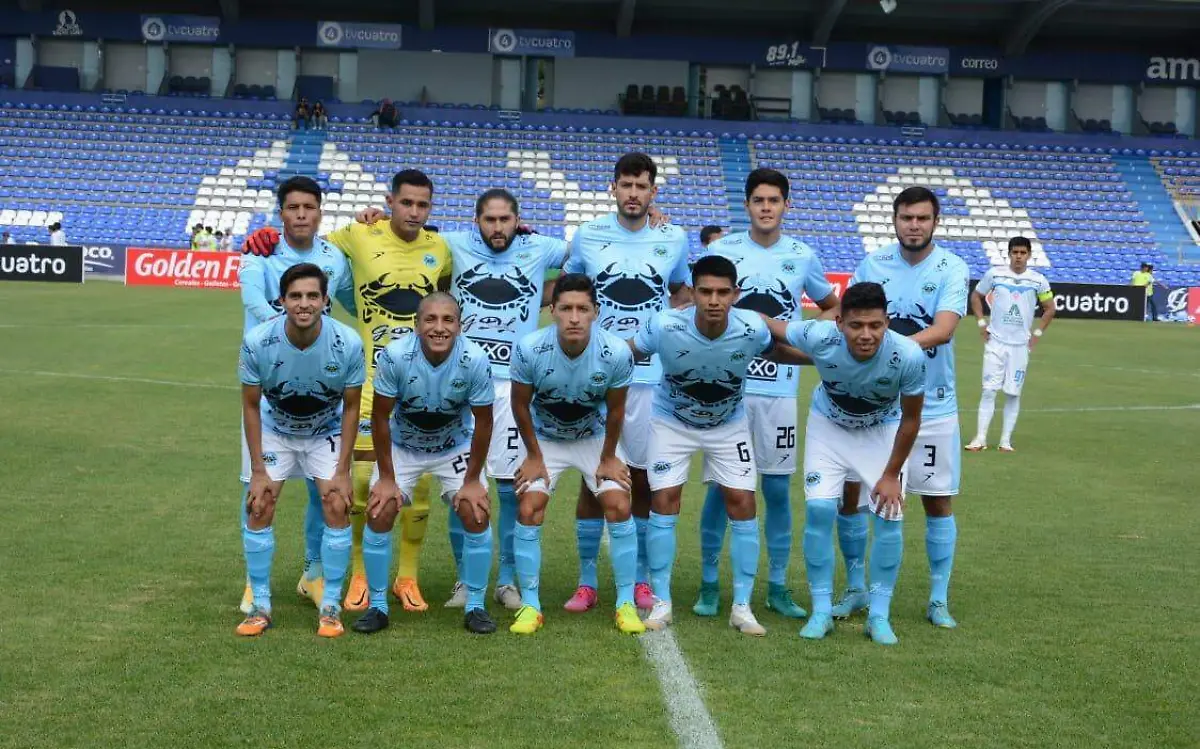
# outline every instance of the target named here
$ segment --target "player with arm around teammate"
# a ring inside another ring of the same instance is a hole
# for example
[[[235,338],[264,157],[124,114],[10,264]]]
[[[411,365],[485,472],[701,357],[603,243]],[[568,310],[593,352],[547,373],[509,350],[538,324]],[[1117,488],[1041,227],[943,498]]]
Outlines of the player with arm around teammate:
[[[1027,267],[1033,247],[1028,239],[1019,236],[1011,238],[1008,245],[1009,267],[991,267],[983,276],[970,296],[970,303],[984,341],[982,394],[979,407],[977,433],[965,449],[972,452],[987,450],[987,434],[994,412],[997,391],[1003,390],[1006,396],[999,450],[1012,453],[1011,437],[1018,417],[1020,396],[1027,374],[1030,352],[1054,319],[1056,309],[1050,284],[1044,275]],[[991,320],[984,315],[983,302],[990,293]],[[1040,326],[1036,325],[1035,312],[1039,304],[1043,311]]]
[[[351,456],[365,371],[362,342],[352,329],[322,314],[328,304],[328,280],[322,268],[307,262],[288,269],[279,282],[285,315],[256,326],[245,336],[239,362],[244,427],[249,456],[249,473],[241,477],[248,485],[243,533],[243,544],[254,603],[236,632],[243,636],[258,636],[271,626],[270,574],[274,549],[273,521],[276,503],[285,480],[292,477],[312,477],[322,496],[325,523],[321,552],[325,577],[318,635],[333,638],[343,633],[339,601],[350,553]]]
[[[890,602],[898,575],[903,549],[902,522],[907,461],[920,428],[925,385],[925,358],[918,344],[888,329],[887,300],[880,284],[868,282],[851,285],[843,295],[837,321],[815,320],[800,322],[767,321],[776,340],[790,344],[811,358],[821,379],[813,394],[805,432],[804,464],[806,507],[804,554],[814,610],[799,635],[808,639],[822,639],[833,630],[832,599],[835,554],[833,536],[838,507],[847,480],[871,487],[868,503],[875,533],[871,556],[871,589],[866,634],[879,644],[890,645],[898,642],[889,621]]]

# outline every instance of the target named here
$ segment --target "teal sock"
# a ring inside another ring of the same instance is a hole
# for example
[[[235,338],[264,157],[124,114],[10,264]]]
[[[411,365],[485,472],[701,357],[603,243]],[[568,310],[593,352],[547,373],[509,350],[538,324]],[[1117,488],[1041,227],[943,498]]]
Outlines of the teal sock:
[[[646,583],[650,581],[650,575],[648,559],[647,540],[647,531],[650,519],[634,516],[633,519],[635,523],[637,542],[637,550],[636,583]]]
[[[488,525],[482,532],[474,533],[464,531],[462,553],[461,577],[467,588],[468,594],[465,610],[485,609],[485,597],[492,561],[492,529]],[[451,517],[457,517],[452,513]]]
[[[540,600],[541,526],[527,526],[518,522],[515,526],[513,545],[517,578],[519,582],[522,604],[531,606],[540,612],[541,608]]]
[[[497,521],[500,546],[499,551],[499,564],[497,585],[513,585],[515,569],[514,554],[514,529],[517,522],[517,499],[512,479],[496,479],[500,510]]]
[[[597,562],[605,523],[604,519],[576,519],[576,528],[578,552],[580,564],[579,585],[597,588]]]
[[[769,564],[769,583],[777,585],[785,585],[792,543],[792,514],[790,504],[790,475],[764,474],[761,480],[762,490],[766,507],[764,522]]]
[[[652,511],[647,521],[646,541],[649,570],[655,596],[666,602],[671,602],[671,577],[676,554],[677,539],[676,530],[679,515],[661,515]]]
[[[369,606],[388,614],[387,588],[392,550],[391,533],[378,533],[368,526],[364,529],[362,551],[369,592]]]
[[[252,589],[255,606],[267,612],[271,611],[270,588],[270,580],[275,540],[272,526],[259,530],[252,530],[243,525],[243,545],[248,575]]]
[[[868,534],[868,519],[866,511],[859,511],[852,515],[839,514],[837,518],[838,541],[845,561],[848,587],[861,590],[866,590],[866,571],[865,562]]]
[[[875,536],[871,551],[870,576],[869,617],[881,616],[887,618],[890,613],[890,605],[902,560],[903,546],[903,524],[901,520],[889,521],[873,515],[872,520]]]
[[[463,565],[465,531],[460,517],[453,510],[449,513],[448,524],[448,533],[454,561],[457,579],[461,581],[464,579]]]
[[[315,579],[323,574],[320,567],[322,560],[322,548],[325,526],[322,500],[318,489],[314,480],[308,478],[306,482],[308,491],[308,502],[306,508],[304,525],[305,539],[305,547],[304,566],[306,579]]]
[[[343,582],[349,565],[352,533],[350,527],[334,528],[326,525],[323,529],[323,538],[321,548],[321,558],[323,562],[324,588],[321,609],[332,607],[340,611]]]
[[[926,547],[930,565],[931,579],[930,603],[948,603],[948,593],[957,539],[957,530],[955,516],[945,517],[926,517]]]
[[[806,503],[806,522],[804,536],[804,554],[812,601],[813,614],[832,614],[832,593],[834,573],[833,563],[834,559],[833,536],[837,506],[837,499],[809,499]]]
[[[757,517],[746,520],[731,520],[731,559],[733,570],[733,605],[748,605],[753,589],[759,560],[760,546],[758,523]]]
[[[724,539],[728,517],[726,506],[719,487],[714,483],[709,483],[700,517],[700,539],[702,570],[702,582],[712,584],[718,583],[720,556]]]
[[[630,519],[609,525],[610,548],[609,552],[616,586],[616,608],[626,603],[633,603],[637,560],[636,524]]]

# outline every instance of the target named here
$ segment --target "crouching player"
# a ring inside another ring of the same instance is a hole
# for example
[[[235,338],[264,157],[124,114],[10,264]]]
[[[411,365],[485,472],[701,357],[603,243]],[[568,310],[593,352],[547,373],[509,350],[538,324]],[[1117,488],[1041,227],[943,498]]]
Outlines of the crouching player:
[[[889,608],[902,557],[902,513],[905,494],[904,467],[919,431],[925,384],[925,355],[915,342],[890,330],[885,293],[880,284],[865,282],[850,286],[843,295],[838,321],[787,322],[766,320],[775,339],[790,344],[812,358],[821,379],[813,393],[805,433],[804,467],[806,504],[804,554],[812,598],[812,614],[799,635],[809,639],[822,639],[833,630],[832,593],[834,570],[833,533],[844,482],[858,482],[873,487],[868,500],[874,525],[874,541],[870,557],[870,599],[866,634],[879,644],[890,645],[898,642],[889,621]]]
[[[444,500],[451,504],[450,525],[461,523],[464,533],[462,576],[468,592],[463,626],[475,634],[491,634],[496,626],[483,605],[491,562],[490,497],[481,477],[491,438],[494,391],[489,359],[478,345],[461,336],[460,308],[451,295],[438,291],[425,297],[416,310],[416,330],[386,345],[376,365],[371,428],[377,462],[368,503],[363,549],[369,595],[369,610],[353,624],[356,632],[375,633],[389,626],[387,588],[392,544],[391,531],[402,508],[410,505],[419,479],[427,473],[440,480]]]
[[[272,524],[277,500],[285,480],[292,477],[313,478],[321,495],[325,522],[321,547],[325,583],[320,607],[319,636],[335,638],[344,632],[340,617],[341,590],[350,556],[350,524],[352,439],[342,440],[342,434],[356,435],[365,364],[362,341],[351,328],[323,314],[328,304],[328,279],[321,267],[304,262],[286,269],[279,281],[284,315],[259,325],[245,335],[239,362],[248,471],[241,479],[249,484],[243,528],[243,544],[253,597],[251,609],[236,631],[241,636],[257,636],[271,626],[270,574],[275,543]]]
[[[611,558],[616,586],[616,625],[621,632],[639,634],[645,630],[634,604],[634,587],[637,568],[636,527],[631,516],[630,471],[617,450],[624,420],[626,395],[633,378],[633,356],[625,340],[593,325],[598,315],[597,292],[591,280],[583,274],[565,274],[556,279],[551,298],[552,325],[525,336],[516,347],[511,370],[513,415],[528,454],[516,472],[519,505],[513,545],[522,604],[510,632],[530,635],[543,625],[539,592],[542,525],[547,505],[562,472],[571,466],[580,470],[585,484],[603,506],[611,540]]]

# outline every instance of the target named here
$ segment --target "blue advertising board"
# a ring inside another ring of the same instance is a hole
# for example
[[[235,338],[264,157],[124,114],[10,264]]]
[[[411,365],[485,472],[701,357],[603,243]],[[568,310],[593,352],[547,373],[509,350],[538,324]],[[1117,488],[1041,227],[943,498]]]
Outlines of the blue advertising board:
[[[185,42],[214,43],[220,38],[220,19],[216,17],[185,15],[142,15],[141,20],[142,39],[149,42]]]
[[[488,41],[488,51],[494,54],[518,56],[534,56],[575,57],[575,36],[573,32],[567,31],[504,28],[494,28],[489,30]]]
[[[928,74],[937,75],[949,72],[950,53],[948,48],[939,48],[886,45],[871,45],[867,51],[865,62],[866,69],[871,71]]]
[[[322,47],[353,48],[401,49],[402,45],[402,24],[361,23],[330,21],[320,21],[317,25],[317,45]]]

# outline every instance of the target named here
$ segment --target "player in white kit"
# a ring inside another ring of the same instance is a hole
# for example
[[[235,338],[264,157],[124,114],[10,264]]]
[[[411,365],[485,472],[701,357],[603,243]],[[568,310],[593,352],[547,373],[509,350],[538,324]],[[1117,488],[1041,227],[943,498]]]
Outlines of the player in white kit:
[[[1033,249],[1029,239],[1017,235],[1008,244],[1009,267],[993,266],[984,275],[970,296],[971,308],[976,317],[985,344],[983,357],[982,392],[979,408],[977,433],[965,449],[974,452],[987,450],[987,434],[994,412],[997,392],[1001,390],[1006,394],[999,451],[1012,453],[1011,437],[1018,417],[1020,396],[1026,378],[1030,352],[1054,318],[1056,310],[1049,281],[1040,273],[1027,267]],[[1039,304],[1043,311],[1040,326],[1034,326],[1036,310]],[[985,299],[993,314],[989,320],[984,313]]]

